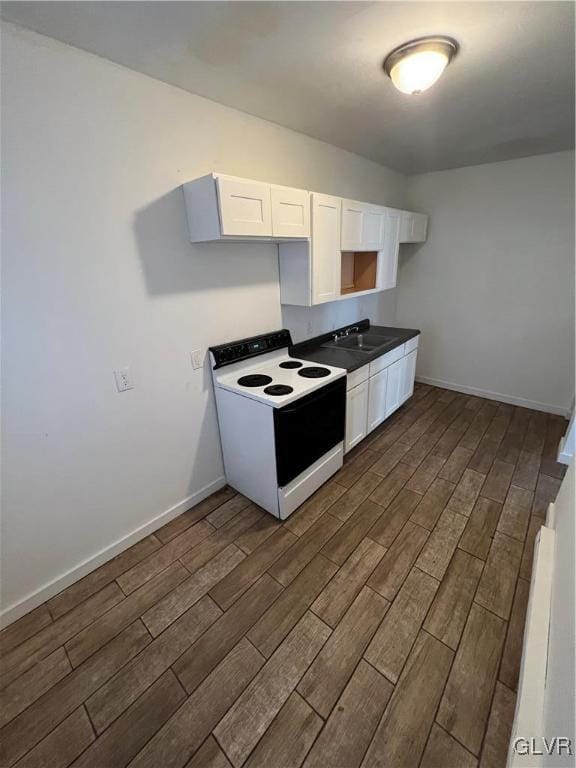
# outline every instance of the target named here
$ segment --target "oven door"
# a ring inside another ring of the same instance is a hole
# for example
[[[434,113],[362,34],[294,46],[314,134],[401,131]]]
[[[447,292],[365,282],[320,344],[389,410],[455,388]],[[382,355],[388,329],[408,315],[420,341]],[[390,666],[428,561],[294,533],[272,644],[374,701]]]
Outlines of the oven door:
[[[346,377],[343,377],[286,406],[274,411],[275,445],[278,487],[283,487],[344,439],[346,398]]]

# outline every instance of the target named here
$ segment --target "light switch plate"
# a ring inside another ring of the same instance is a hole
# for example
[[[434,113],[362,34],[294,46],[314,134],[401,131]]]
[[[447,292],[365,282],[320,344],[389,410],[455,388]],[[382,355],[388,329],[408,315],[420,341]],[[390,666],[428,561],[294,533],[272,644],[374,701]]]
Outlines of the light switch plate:
[[[198,369],[203,368],[204,360],[204,354],[202,349],[196,349],[191,351],[191,358],[193,369],[197,370]]]
[[[114,371],[114,375],[117,389],[118,392],[123,392],[135,388],[130,375],[130,371],[128,367],[120,369]]]

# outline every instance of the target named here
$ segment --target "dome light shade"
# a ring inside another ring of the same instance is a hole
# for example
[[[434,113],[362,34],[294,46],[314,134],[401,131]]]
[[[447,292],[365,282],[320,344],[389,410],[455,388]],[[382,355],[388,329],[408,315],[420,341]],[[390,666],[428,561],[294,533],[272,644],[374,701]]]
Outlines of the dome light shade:
[[[458,50],[456,42],[449,38],[439,37],[430,37],[412,41],[401,46],[390,53],[384,61],[384,68],[395,86],[401,92],[412,95],[419,94],[431,87],[439,78]]]

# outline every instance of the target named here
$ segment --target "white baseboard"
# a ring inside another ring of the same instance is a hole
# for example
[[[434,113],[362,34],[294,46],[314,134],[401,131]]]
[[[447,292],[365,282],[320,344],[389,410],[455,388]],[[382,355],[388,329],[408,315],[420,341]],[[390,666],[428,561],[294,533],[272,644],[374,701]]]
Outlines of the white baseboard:
[[[7,607],[0,612],[0,628],[7,626],[43,603],[134,544],[160,528],[173,519],[221,488],[226,484],[226,479],[222,476],[212,482],[125,536],[106,547],[15,603]]]
[[[576,439],[576,423],[574,413],[573,411],[565,434],[560,441],[559,449],[557,461],[566,465],[569,465],[573,458],[574,454]]]
[[[513,396],[458,384],[455,383],[423,376],[417,376],[416,381],[422,383],[468,394],[530,409],[560,415],[566,418],[570,417],[570,409]]]
[[[560,441],[559,452],[558,451],[557,461],[565,465],[569,465],[573,458],[573,453],[570,449],[568,445],[568,441],[563,437]]]

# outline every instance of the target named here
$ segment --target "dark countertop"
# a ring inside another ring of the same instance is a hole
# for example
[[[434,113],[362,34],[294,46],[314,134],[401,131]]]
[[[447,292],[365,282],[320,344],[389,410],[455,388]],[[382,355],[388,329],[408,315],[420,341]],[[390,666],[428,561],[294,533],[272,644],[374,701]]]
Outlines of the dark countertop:
[[[346,369],[349,373],[387,353],[414,337],[420,334],[420,330],[371,325],[367,319],[344,327],[294,345],[289,349],[292,356],[318,363]],[[394,340],[370,353],[340,348],[323,348],[322,344],[332,340],[333,335],[354,327],[358,327],[362,333],[369,329],[374,332],[389,337],[394,337]]]

